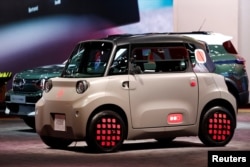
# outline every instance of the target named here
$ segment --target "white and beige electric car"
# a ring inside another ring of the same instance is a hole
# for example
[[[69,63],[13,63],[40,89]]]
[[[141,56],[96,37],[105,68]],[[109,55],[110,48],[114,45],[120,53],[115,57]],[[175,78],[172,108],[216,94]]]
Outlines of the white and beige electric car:
[[[118,151],[124,140],[145,139],[153,138],[160,142],[171,142],[175,137],[188,136],[198,136],[203,143],[208,146],[223,146],[229,143],[233,136],[236,125],[237,107],[235,98],[229,93],[223,76],[213,73],[215,67],[206,50],[206,45],[191,38],[179,35],[155,34],[146,34],[132,35],[127,34],[123,35],[114,35],[101,39],[80,42],[74,49],[60,77],[53,78],[45,82],[43,96],[36,104],[36,111],[35,116],[36,130],[44,143],[53,148],[64,148],[68,146],[74,141],[86,141],[89,148],[99,152],[111,152]]]

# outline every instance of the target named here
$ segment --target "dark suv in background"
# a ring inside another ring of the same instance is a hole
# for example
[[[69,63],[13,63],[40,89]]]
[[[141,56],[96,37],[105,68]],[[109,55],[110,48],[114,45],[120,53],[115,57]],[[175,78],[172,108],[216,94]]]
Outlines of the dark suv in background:
[[[249,82],[247,72],[245,66],[246,61],[243,57],[239,55],[236,49],[231,41],[232,37],[222,34],[213,32],[201,31],[197,31],[195,32],[185,32],[169,33],[174,35],[178,34],[187,36],[206,43],[208,48],[207,48],[211,58],[214,63],[216,67],[214,72],[225,76],[226,81],[229,91],[233,94],[237,101],[238,106],[243,106],[249,104]]]
[[[63,63],[61,64],[49,65],[38,67],[31,69],[24,70],[14,75],[12,85],[12,89],[8,90],[6,93],[5,97],[6,107],[5,114],[8,115],[12,115],[17,116],[23,119],[26,124],[32,128],[35,128],[35,122],[34,117],[35,113],[35,103],[41,98],[42,94],[42,90],[41,90],[43,82],[48,79],[54,77],[60,76],[63,69],[65,65]]]

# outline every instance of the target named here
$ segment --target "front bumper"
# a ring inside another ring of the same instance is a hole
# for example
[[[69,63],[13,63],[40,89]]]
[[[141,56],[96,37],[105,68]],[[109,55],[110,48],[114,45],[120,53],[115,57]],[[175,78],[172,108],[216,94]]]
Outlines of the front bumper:
[[[89,115],[85,113],[87,113],[87,111],[91,111],[91,109],[80,106],[75,103],[73,104],[66,103],[68,102],[63,103],[51,102],[53,103],[48,102],[44,103],[43,99],[40,99],[36,105],[35,121],[36,125],[36,131],[39,135],[44,136],[49,136],[57,138],[63,138],[73,140],[85,140],[86,134],[86,128],[87,122]],[[64,130],[56,130],[56,124],[57,115],[61,115],[64,119],[59,122],[63,122]]]
[[[35,114],[35,105],[37,101],[41,98],[42,94],[39,90],[39,92],[29,93],[16,93],[11,90],[6,93],[5,100],[6,105],[5,114],[9,115],[22,116],[34,116]]]
[[[3,111],[6,109],[6,105],[5,102],[0,102],[0,114],[5,112]]]
[[[6,108],[5,99],[6,87],[5,83],[1,83],[0,81],[0,113],[2,113],[5,109]]]
[[[5,112],[6,115],[18,116],[22,117],[23,116],[33,116],[34,118],[35,114],[35,104],[33,105],[29,105],[31,104],[27,105],[20,104],[10,103],[6,103],[6,107],[4,112]]]

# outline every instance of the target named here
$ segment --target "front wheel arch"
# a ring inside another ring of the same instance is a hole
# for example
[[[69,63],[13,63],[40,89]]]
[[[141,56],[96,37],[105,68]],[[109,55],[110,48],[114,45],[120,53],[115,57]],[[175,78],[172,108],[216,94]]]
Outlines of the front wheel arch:
[[[112,104],[106,104],[102,105],[96,108],[90,115],[87,122],[86,131],[87,133],[87,128],[89,125],[91,120],[94,116],[95,115],[100,112],[106,110],[110,110],[114,111],[120,115],[120,116],[123,120],[127,129],[128,129],[128,121],[127,116],[122,108],[116,105]],[[128,133],[126,130],[125,138],[127,138]]]
[[[88,147],[94,150],[94,151],[107,153],[112,152],[118,151],[122,145],[124,140],[125,140],[127,133],[127,126],[126,126],[123,118],[116,111],[112,110],[104,109],[106,110],[99,110],[99,112],[95,112],[89,119],[86,129],[86,140]]]

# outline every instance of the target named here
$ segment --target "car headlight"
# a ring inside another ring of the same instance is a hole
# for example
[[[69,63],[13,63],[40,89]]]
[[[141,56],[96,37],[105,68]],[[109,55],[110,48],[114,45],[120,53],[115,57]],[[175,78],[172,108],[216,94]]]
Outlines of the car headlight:
[[[86,80],[81,80],[83,81],[78,81],[76,84],[76,91],[78,94],[82,94],[83,93],[87,90],[88,86],[88,84]]]
[[[44,89],[44,85],[46,81],[46,79],[42,79],[38,81],[37,81],[35,85],[38,89]]]
[[[46,80],[48,81],[45,81],[43,88],[43,89],[46,93],[50,91],[52,87],[52,81],[50,80]]]

